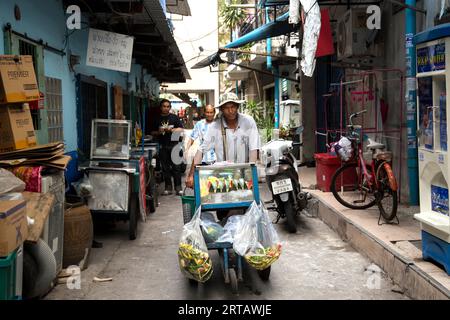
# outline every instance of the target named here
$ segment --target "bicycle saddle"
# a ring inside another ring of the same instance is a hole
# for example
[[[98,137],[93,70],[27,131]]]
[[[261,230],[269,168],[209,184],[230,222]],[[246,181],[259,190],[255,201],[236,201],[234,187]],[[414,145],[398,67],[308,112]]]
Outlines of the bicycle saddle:
[[[368,139],[369,143],[367,146],[368,149],[375,150],[381,150],[385,148],[385,145],[381,143],[379,143],[370,139]]]

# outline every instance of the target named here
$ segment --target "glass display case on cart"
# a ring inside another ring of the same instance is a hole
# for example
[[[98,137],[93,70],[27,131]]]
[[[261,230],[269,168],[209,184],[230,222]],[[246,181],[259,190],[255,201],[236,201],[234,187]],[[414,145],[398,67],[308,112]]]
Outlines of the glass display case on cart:
[[[84,171],[87,175],[92,188],[91,195],[87,200],[88,207],[94,215],[120,220],[129,221],[129,237],[132,241],[137,235],[137,223],[139,215],[139,190],[140,184],[139,173],[139,160],[130,159],[131,145],[131,121],[123,120],[95,119],[92,122],[91,149],[91,156],[89,161],[80,165],[80,169]]]

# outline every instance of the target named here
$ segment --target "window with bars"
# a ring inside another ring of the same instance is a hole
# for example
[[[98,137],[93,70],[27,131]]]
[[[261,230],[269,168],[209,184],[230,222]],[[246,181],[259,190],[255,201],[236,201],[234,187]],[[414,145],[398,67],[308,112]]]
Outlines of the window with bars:
[[[56,142],[64,140],[63,129],[63,114],[62,91],[62,84],[61,80],[56,78],[46,77],[46,94],[45,94],[47,110],[48,126],[48,138],[49,143]]]
[[[36,75],[38,74],[37,65],[37,52],[36,45],[33,44],[23,40],[19,39],[18,41],[19,45],[19,54],[22,55],[31,55],[33,58],[33,63],[35,70]],[[32,118],[33,124],[35,130],[40,130],[41,128],[40,114],[39,110],[30,110]]]

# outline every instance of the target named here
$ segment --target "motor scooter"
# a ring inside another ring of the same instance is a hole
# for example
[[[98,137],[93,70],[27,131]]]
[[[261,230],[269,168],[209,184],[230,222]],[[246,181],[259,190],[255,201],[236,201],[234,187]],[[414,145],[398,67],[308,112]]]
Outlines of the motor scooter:
[[[269,142],[261,148],[261,159],[265,167],[266,181],[272,194],[273,200],[276,205],[275,209],[278,213],[275,224],[282,218],[286,218],[287,229],[291,233],[297,232],[296,217],[302,210],[306,208],[308,201],[310,197],[309,193],[303,191],[299,180],[298,165],[298,161],[292,153],[293,148],[297,146],[302,146],[303,142],[295,142],[282,139],[277,139]],[[304,127],[299,127],[297,132],[301,133]]]

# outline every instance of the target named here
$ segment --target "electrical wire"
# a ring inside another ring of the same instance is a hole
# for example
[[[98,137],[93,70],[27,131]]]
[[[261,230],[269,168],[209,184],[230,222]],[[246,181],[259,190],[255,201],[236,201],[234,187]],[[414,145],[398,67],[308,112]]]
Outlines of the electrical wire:
[[[195,42],[203,39],[210,35],[219,29],[219,27],[218,27],[213,30],[202,36],[196,39],[192,39],[186,40],[178,37],[174,37],[177,39],[182,40],[184,40],[178,44],[181,44],[187,42]]]

